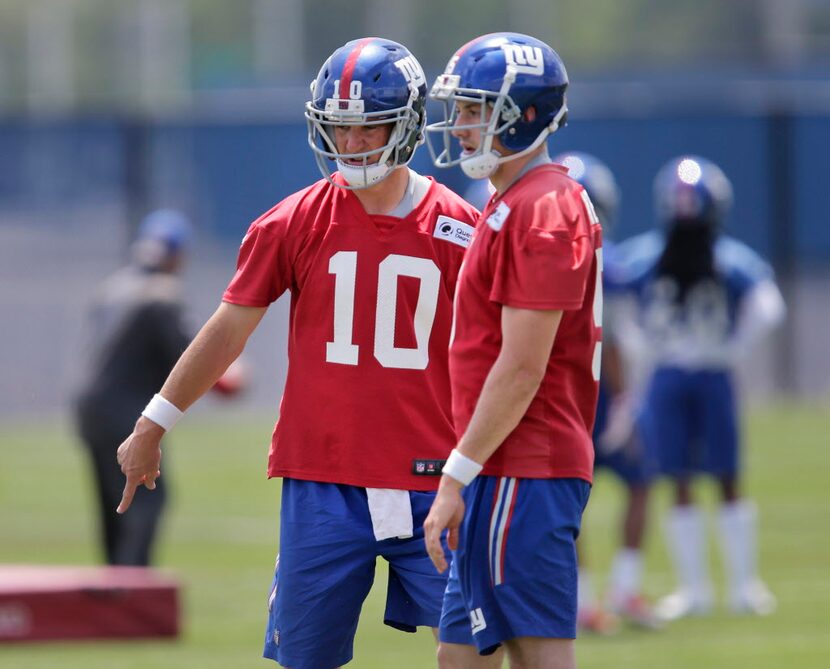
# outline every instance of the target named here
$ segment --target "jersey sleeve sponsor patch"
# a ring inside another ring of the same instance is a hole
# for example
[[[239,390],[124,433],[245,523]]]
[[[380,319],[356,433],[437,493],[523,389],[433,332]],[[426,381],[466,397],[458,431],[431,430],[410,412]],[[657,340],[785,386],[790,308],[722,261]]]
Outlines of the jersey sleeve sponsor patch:
[[[474,231],[474,226],[441,214],[437,220],[433,235],[435,238],[442,239],[463,247],[468,247]]]
[[[500,231],[503,226],[505,221],[510,213],[510,208],[505,202],[501,202],[490,216],[486,220],[487,225],[496,232]]]

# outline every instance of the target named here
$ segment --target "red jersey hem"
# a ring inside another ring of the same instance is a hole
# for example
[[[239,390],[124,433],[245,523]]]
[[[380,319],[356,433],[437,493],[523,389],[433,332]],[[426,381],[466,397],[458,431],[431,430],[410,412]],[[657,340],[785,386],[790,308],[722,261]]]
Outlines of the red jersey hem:
[[[301,471],[279,468],[268,468],[268,478],[289,478],[315,482],[339,484],[365,488],[383,488],[422,492],[436,491],[440,480],[440,476],[431,476],[427,477],[413,476],[409,477],[405,480],[398,480],[394,481],[347,476],[333,476],[329,473]]]

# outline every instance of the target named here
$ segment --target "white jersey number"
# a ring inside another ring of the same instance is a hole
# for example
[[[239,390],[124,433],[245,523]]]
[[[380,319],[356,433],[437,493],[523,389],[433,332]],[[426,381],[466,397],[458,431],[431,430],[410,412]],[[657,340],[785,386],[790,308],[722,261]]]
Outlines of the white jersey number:
[[[602,323],[603,301],[602,279],[603,265],[603,259],[602,248],[597,248],[596,253],[597,266],[596,277],[595,292],[593,306],[593,318],[595,327],[600,327]],[[595,381],[600,381],[602,341],[596,341],[592,362],[592,374]]]
[[[603,302],[602,281],[603,261],[602,252],[602,248],[596,249],[597,268],[594,300],[593,305],[593,318],[595,327],[600,327],[602,323]],[[594,380],[599,381],[600,377],[601,363],[601,351],[602,343],[600,341],[596,343],[592,363],[592,373]],[[600,222],[593,205],[587,192],[583,189],[581,192],[581,196],[590,220],[594,224],[599,224]]]
[[[376,305],[374,355],[381,365],[388,368],[411,369],[425,369],[429,361],[429,341],[435,318],[440,288],[440,270],[432,260],[396,254],[390,254],[378,265],[378,291]],[[353,365],[358,363],[359,346],[353,343],[354,307],[356,291],[357,251],[340,251],[332,256],[329,263],[329,273],[335,275],[334,314],[334,340],[327,343],[326,362]],[[395,324],[397,309],[398,279],[401,275],[419,279],[420,287],[413,320],[417,348],[403,348],[394,346]]]

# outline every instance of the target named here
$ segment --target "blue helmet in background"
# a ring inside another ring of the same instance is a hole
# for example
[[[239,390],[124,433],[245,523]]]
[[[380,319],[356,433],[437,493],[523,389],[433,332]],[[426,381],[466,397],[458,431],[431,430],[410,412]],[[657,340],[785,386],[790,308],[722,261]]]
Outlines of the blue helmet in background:
[[[667,227],[680,223],[703,224],[716,229],[722,225],[732,205],[733,195],[732,185],[721,169],[711,161],[697,156],[683,156],[672,160],[662,167],[655,178],[654,189],[656,216],[659,223]]]
[[[390,40],[370,37],[351,41],[338,49],[326,60],[311,86],[311,99],[306,105],[305,112],[308,128],[308,141],[322,175],[331,182],[343,186],[331,180],[329,160],[336,161],[337,168],[346,181],[348,189],[364,188],[382,180],[395,168],[410,163],[417,145],[423,140],[423,129],[426,121],[425,106],[427,94],[426,79],[420,64],[404,46]],[[367,126],[392,124],[389,140],[380,150],[350,154],[338,153],[333,128],[345,125]],[[371,157],[380,154],[378,162],[370,162]]]
[[[553,160],[567,168],[569,176],[584,187],[593,205],[602,226],[606,233],[610,230],[615,219],[620,197],[618,186],[612,171],[604,162],[589,154],[581,152],[571,152],[558,155]]]
[[[567,116],[566,93],[568,78],[563,62],[552,48],[538,39],[517,33],[504,32],[485,35],[465,44],[452,56],[443,74],[438,77],[429,95],[444,104],[444,121],[427,126],[427,138],[434,164],[440,168],[459,164],[467,176],[474,178],[487,178],[500,163],[525,155],[542,144],[548,136],[566,123]],[[453,153],[452,130],[479,128],[482,134],[482,144],[472,154]],[[480,103],[482,107],[481,120],[476,125],[456,126],[456,102]],[[496,136],[510,154],[502,156],[493,149],[493,140]],[[440,135],[440,141],[433,147],[433,135]],[[487,108],[492,110],[488,119]]]
[[[139,227],[132,248],[132,255],[135,262],[144,268],[155,269],[160,267],[172,258],[186,251],[192,242],[193,232],[191,221],[182,213],[173,209],[160,209],[152,212],[145,217]]]

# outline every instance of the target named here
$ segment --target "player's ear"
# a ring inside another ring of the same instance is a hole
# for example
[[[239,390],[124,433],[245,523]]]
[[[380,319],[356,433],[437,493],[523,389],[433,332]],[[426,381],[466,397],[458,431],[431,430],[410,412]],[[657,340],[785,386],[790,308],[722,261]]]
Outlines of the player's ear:
[[[536,118],[537,114],[535,106],[531,105],[524,111],[523,116],[523,120],[527,122],[533,122]]]

